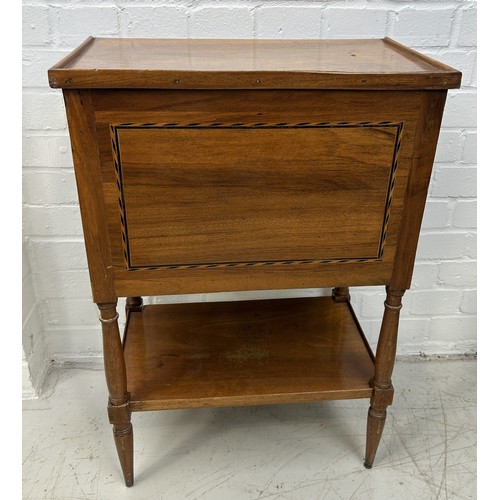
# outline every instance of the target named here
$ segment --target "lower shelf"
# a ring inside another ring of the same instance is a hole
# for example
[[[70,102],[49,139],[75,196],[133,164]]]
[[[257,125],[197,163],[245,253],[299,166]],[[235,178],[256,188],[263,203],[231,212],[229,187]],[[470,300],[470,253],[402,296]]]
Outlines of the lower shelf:
[[[360,398],[370,397],[372,392],[369,382],[374,370],[372,354],[348,303],[334,303],[330,297],[144,306],[143,312],[130,312],[127,325],[124,348],[130,404],[132,411],[214,406],[232,406]]]

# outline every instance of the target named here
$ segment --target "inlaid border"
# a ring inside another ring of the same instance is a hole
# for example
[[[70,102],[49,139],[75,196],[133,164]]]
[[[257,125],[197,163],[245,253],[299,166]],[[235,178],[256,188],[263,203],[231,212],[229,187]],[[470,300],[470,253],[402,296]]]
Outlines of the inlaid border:
[[[327,264],[358,263],[382,260],[389,222],[391,205],[395,182],[395,174],[397,170],[402,139],[403,122],[382,121],[378,122],[353,122],[342,121],[338,122],[310,122],[290,123],[286,122],[272,123],[239,123],[204,122],[182,123],[176,122],[154,123],[139,123],[129,122],[114,124],[110,124],[111,140],[113,160],[115,170],[124,258],[127,265],[127,270],[150,269],[187,269],[210,268],[262,266],[304,264]],[[391,128],[396,128],[396,135],[393,155],[388,184],[384,215],[377,256],[373,257],[353,258],[336,258],[285,260],[259,261],[171,264],[164,264],[153,266],[133,266],[131,260],[126,211],[125,197],[123,187],[123,175],[121,163],[119,137],[119,130],[124,129],[246,129],[315,128]]]

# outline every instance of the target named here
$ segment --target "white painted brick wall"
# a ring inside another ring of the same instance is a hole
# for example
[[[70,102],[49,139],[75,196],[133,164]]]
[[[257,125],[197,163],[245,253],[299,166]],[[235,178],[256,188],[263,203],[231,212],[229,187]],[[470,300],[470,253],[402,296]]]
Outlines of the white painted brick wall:
[[[469,132],[465,138],[464,149],[462,159],[462,163],[472,163],[472,164],[476,163],[477,153],[477,132]]]
[[[25,241],[23,242],[22,249],[22,334],[23,356],[23,397],[32,397],[37,395],[41,388],[50,363],[49,352],[45,335],[43,321],[39,306],[39,302],[33,286],[33,276],[31,272]]]
[[[463,296],[463,291],[440,289],[442,290],[423,291],[417,290],[412,293],[412,302],[410,306],[410,313],[413,315],[419,315],[430,316],[444,314],[450,314],[457,313]]]
[[[50,44],[51,41],[49,29],[49,8],[42,6],[28,5],[23,8],[22,20],[23,42],[23,46],[41,46]]]
[[[477,39],[476,35],[477,31],[477,13],[475,5],[471,5],[470,7],[462,11],[462,16],[460,21],[460,25],[458,39],[458,45],[462,46],[471,47],[476,47]]]
[[[422,223],[422,228],[425,229],[443,228],[449,226],[451,217],[452,207],[447,200],[427,200]]]
[[[475,228],[477,224],[477,201],[473,200],[464,200],[456,203],[454,208],[453,219],[453,226],[460,228]]]
[[[66,237],[54,238],[41,238],[34,236],[30,236],[28,242],[28,253],[31,263],[32,272],[37,273],[43,273],[50,269],[54,272],[61,271],[86,270],[87,264],[85,250],[83,239],[79,240],[73,240]]]
[[[471,287],[475,287],[477,282],[477,266],[476,261],[456,262],[453,261],[449,262],[444,262],[440,264],[439,269],[438,278],[444,286]]]
[[[442,49],[423,49],[421,52],[439,60],[447,65],[458,68],[462,71],[462,85],[466,86],[470,85],[474,75],[475,66],[477,54],[475,50],[464,49],[460,50],[450,50],[446,48]]]
[[[474,247],[475,245],[474,234],[466,232],[454,232],[449,231],[445,232],[434,232],[421,234],[417,251],[417,259],[442,260],[450,259],[457,260],[467,257],[473,257],[475,254]]]
[[[438,281],[438,274],[439,266],[437,262],[424,262],[420,261],[415,264],[414,269],[412,281],[412,290],[419,289],[433,289],[437,285]],[[407,305],[405,299],[405,310]]]
[[[36,275],[35,286],[35,290],[37,294],[45,299],[60,298],[83,298],[87,300],[91,295],[91,289],[88,269],[83,270],[76,270],[56,272],[52,270],[42,271]]]
[[[460,161],[464,147],[464,133],[460,130],[441,130],[440,136],[435,158],[435,163],[452,163]]]
[[[40,365],[41,352],[49,359],[67,360],[73,358],[85,359],[101,354],[100,333],[95,307],[92,303],[68,135],[61,92],[50,89],[47,82],[47,69],[88,36],[226,38],[283,38],[392,37],[461,70],[463,74],[462,88],[449,92],[416,262],[412,289],[405,295],[400,330],[399,353],[449,353],[475,349],[476,274],[476,64],[476,2],[471,0],[426,1],[396,0],[355,0],[348,2],[312,0],[276,0],[265,2],[258,0],[147,0],[140,2],[129,0],[81,0],[77,2],[62,0],[23,0],[23,212],[28,268],[24,276],[25,300],[34,302],[23,327],[29,365]],[[376,342],[381,320],[383,292],[379,287],[352,289],[353,305],[372,345]],[[247,295],[240,294],[181,296],[153,300],[216,300],[232,298],[329,294],[329,290],[304,290],[300,291],[270,291]]]
[[[457,197],[475,197],[477,190],[476,180],[477,172],[476,167],[442,166],[437,165],[435,169],[434,174],[434,181],[431,187],[431,195],[437,198],[446,197],[444,198]]]
[[[22,79],[23,87],[28,88],[37,87],[35,88],[46,89],[47,87],[47,68],[50,68],[67,54],[68,50],[41,49],[37,47],[28,47],[23,50],[22,59]]]
[[[290,5],[284,15],[282,6],[266,6],[255,9],[255,38],[280,39],[320,39],[322,9],[320,5],[298,6]]]
[[[115,36],[119,35],[119,28],[118,17],[119,9],[115,6],[73,6],[72,4],[60,6],[51,5],[49,16],[51,27],[52,40],[58,45],[76,46],[83,41],[82,34],[87,33],[91,30],[101,36]],[[78,2],[82,4],[85,2]]]
[[[376,37],[381,38],[386,35],[386,27],[388,15],[388,11],[384,9],[359,9],[346,8],[341,5],[333,5],[335,6],[325,8],[323,15],[323,38],[372,38]]]
[[[476,95],[476,91],[465,90],[459,89],[461,90],[450,90],[443,118],[442,125],[444,127],[476,127],[477,124],[476,119],[477,110]]]
[[[120,15],[120,23],[124,37],[132,36],[136,37],[153,38],[157,37],[168,38],[186,38],[188,33],[188,9],[183,6],[167,5],[169,6],[148,7],[128,6],[124,8]]]
[[[471,332],[475,331],[477,326],[475,315],[470,315],[460,314],[458,315],[438,316],[432,319],[429,331],[429,340],[447,343],[451,343],[462,340],[463,341],[470,340]]]
[[[81,236],[83,232],[82,227],[79,208],[78,206],[57,206],[53,207],[25,206],[23,209],[24,232],[33,236],[57,236],[63,234],[74,236]]]
[[[37,133],[37,136],[25,130],[25,134],[23,137],[23,166],[29,167],[72,168],[72,163],[69,138],[67,134],[59,135],[61,132],[50,133],[50,135]]]
[[[240,6],[241,2],[232,2],[232,5],[216,5],[215,2],[209,2],[208,6],[205,2],[201,7],[196,7],[190,12],[188,24],[188,33],[191,38],[253,38],[254,34],[254,22],[252,10],[249,5]]]
[[[450,40],[451,30],[455,9],[440,9],[438,4],[425,9],[406,8],[397,13],[393,23],[392,31],[392,35],[404,44],[418,46],[447,46]]]
[[[65,115],[63,99],[60,92],[54,91],[47,92],[38,90],[23,93],[23,130],[63,130],[67,128],[67,124]]]
[[[465,290],[464,295],[460,309],[461,313],[476,314],[477,312],[477,290]]]
[[[44,169],[31,168],[23,170],[23,200],[25,204],[48,206],[56,206],[59,204],[67,204],[78,203],[78,199],[74,172],[69,169],[55,169],[51,172]]]

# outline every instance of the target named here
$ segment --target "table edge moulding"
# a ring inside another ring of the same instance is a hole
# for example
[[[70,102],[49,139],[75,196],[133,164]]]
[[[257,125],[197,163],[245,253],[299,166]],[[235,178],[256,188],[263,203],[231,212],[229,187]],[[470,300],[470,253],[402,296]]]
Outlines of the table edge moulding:
[[[341,399],[370,398],[364,465],[371,469],[394,391],[391,379],[396,351],[399,317],[404,292],[410,287],[419,233],[448,88],[460,88],[461,72],[389,39],[335,40],[199,40],[89,38],[48,71],[50,87],[63,88],[93,297],[102,323],[104,367],[109,394],[108,413],[126,485],[134,484],[131,412],[180,408],[303,402]],[[333,296],[188,304],[143,305],[142,297],[171,294],[330,287]],[[349,286],[383,285],[386,289],[383,317],[375,355],[371,350],[350,303]],[[118,297],[126,297],[126,325],[121,338],[116,307]]]

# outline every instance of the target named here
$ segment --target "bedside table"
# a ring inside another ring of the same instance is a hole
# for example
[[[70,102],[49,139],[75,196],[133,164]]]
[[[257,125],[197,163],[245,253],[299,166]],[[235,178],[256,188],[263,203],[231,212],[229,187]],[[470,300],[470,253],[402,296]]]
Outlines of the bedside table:
[[[418,238],[447,89],[460,87],[461,73],[388,39],[311,41],[103,39],[90,38],[49,71],[50,85],[64,91],[93,297],[101,312],[105,374],[109,392],[108,411],[126,484],[133,485],[132,411],[369,398],[365,467],[371,468],[394,392],[391,379],[396,350],[399,313],[404,292],[410,286]],[[143,306],[142,296],[332,286],[332,297]],[[348,286],[385,285],[388,294],[376,354],[371,351],[350,304]],[[116,309],[117,297],[127,297],[125,332],[121,340]]]

